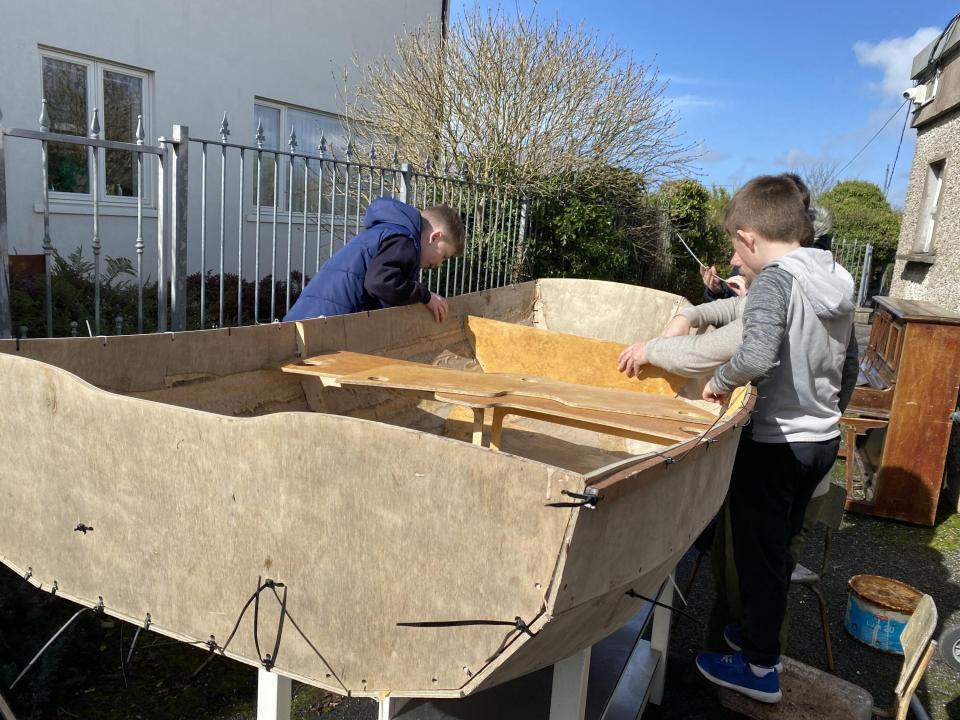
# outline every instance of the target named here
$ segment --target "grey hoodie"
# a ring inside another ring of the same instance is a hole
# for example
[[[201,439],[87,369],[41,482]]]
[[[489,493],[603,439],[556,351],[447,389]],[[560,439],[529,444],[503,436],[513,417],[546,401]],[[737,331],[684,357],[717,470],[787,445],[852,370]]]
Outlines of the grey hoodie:
[[[834,261],[830,252],[813,248],[798,248],[766,266],[751,285],[743,313],[743,343],[728,363],[718,368],[710,384],[715,391],[727,392],[750,381],[756,382],[759,396],[752,423],[745,429],[745,435],[758,442],[801,442],[826,440],[839,436],[839,396],[845,366],[857,360],[849,354],[853,316],[853,281],[848,272]]]

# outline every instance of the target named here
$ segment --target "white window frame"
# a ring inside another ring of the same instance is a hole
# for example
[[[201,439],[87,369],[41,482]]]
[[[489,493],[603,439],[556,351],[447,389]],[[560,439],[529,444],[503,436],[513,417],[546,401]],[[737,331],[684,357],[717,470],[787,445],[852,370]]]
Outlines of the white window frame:
[[[289,159],[282,154],[290,151],[288,146],[290,122],[288,116],[289,111],[304,112],[326,117],[343,124],[345,120],[344,116],[334,112],[266,99],[255,95],[252,109],[254,120],[256,116],[256,105],[279,111],[278,140],[279,148],[264,148],[265,153],[263,159],[264,164],[272,162],[273,149],[280,152],[277,173],[279,177],[277,198],[278,220],[286,222],[286,215],[289,171],[288,167]],[[319,160],[320,154],[317,148],[305,148],[299,144],[295,153],[316,156]],[[338,162],[346,161],[345,153],[346,148],[338,146],[333,148]],[[294,222],[302,222],[305,212],[295,209],[292,214]],[[273,204],[260,205],[261,221],[265,211],[272,212]],[[258,203],[253,203],[248,219],[254,220]],[[336,211],[323,214],[324,222],[329,221],[331,217],[336,215]],[[328,148],[325,159],[333,160],[333,154]],[[256,182],[255,173],[252,182]],[[298,137],[298,144],[303,142]]]
[[[140,78],[142,82],[142,116],[145,144],[152,144],[153,90],[153,73],[147,70],[47,47],[39,46],[39,53],[41,98],[43,94],[43,59],[48,58],[84,66],[87,70],[87,98],[88,116],[85,120],[88,138],[94,108],[98,109],[102,140],[104,133],[104,72],[112,72]],[[137,205],[137,196],[107,195],[106,188],[105,156],[103,148],[97,148],[99,170],[96,190],[101,205],[117,208],[128,208],[134,213]],[[49,191],[50,203],[55,203],[67,212],[80,210],[80,206],[92,206],[92,193],[73,193],[58,191]],[[145,208],[155,209],[153,182],[151,178],[155,160],[151,154],[144,154],[143,173],[143,204]],[[90,164],[88,151],[88,173]]]
[[[918,220],[913,249],[915,254],[931,255],[935,253],[935,240],[943,194],[944,181],[947,170],[947,161],[945,157],[930,162],[927,167],[924,189],[919,210]]]

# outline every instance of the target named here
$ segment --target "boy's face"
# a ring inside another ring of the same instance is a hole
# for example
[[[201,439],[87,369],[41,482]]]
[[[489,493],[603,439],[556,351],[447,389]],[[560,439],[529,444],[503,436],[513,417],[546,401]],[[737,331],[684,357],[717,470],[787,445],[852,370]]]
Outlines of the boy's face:
[[[444,237],[442,230],[438,229],[431,231],[426,241],[421,243],[421,268],[426,269],[435,269],[440,267],[442,263],[456,255],[456,247]]]
[[[737,268],[739,273],[745,280],[749,284],[757,276],[743,261],[740,257],[738,252],[735,251],[730,260],[731,266]]]
[[[734,253],[731,259],[731,265],[736,264],[747,281],[751,281],[763,268],[766,262],[761,252],[762,246],[758,244],[758,236],[750,230],[737,230],[731,238]]]

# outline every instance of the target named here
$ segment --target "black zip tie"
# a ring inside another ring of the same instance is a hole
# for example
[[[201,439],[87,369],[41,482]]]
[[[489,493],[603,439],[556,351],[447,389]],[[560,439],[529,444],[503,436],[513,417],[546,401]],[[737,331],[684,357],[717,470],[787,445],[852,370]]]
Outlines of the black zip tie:
[[[196,678],[218,655],[217,651],[220,650],[214,635],[210,635],[209,639],[204,642],[210,652],[210,653],[191,675],[191,679]]]
[[[80,532],[84,534],[84,535],[94,530],[94,527],[87,525],[83,523],[78,523],[74,529],[74,531]]]
[[[654,455],[655,455],[665,460],[665,461],[668,466],[672,464],[678,460],[671,456],[666,455],[658,451],[652,451]]]
[[[637,593],[631,588],[625,594],[630,597],[644,600],[653,604],[656,606],[675,612],[693,621],[702,627],[704,626],[703,621],[687,612],[681,609],[646,596],[641,594]]]
[[[570,497],[575,498],[577,502],[556,502],[544,504],[547,507],[557,507],[561,508],[568,507],[585,507],[589,509],[596,509],[598,502],[603,499],[603,495],[598,494],[597,490],[593,488],[587,488],[584,494],[574,492],[566,490],[561,491],[561,494]]]
[[[333,677],[344,691],[345,695],[350,698],[352,695],[350,691],[336,673],[310,639],[306,635],[295,621],[284,605],[283,613],[290,621],[300,636],[320,659],[329,672],[328,677]],[[275,588],[270,588],[279,601],[279,596]]]
[[[57,579],[56,581],[55,579],[52,584],[51,590],[51,594],[54,595],[57,593],[59,588]]]
[[[97,605],[93,609],[94,613],[101,616],[105,614],[104,602],[102,596],[98,596],[98,601]]]
[[[85,612],[93,610],[93,608],[85,607],[77,611],[43,646],[30,661],[8,688],[12,690],[17,684],[28,672],[42,655],[50,646],[74,621],[78,617]]]
[[[126,660],[127,664],[129,664],[135,648],[141,630],[147,630],[152,623],[152,619],[150,613],[147,613],[142,625],[137,627]]]
[[[516,616],[513,621],[480,619],[476,620],[423,621],[419,622],[399,622],[395,624],[400,627],[433,628],[478,626],[501,626],[510,627],[522,634],[526,634],[531,638],[535,637],[537,633],[532,632],[530,628],[520,616]],[[484,661],[488,663],[498,656],[507,646],[510,642],[512,633],[508,632],[499,646],[490,657]]]

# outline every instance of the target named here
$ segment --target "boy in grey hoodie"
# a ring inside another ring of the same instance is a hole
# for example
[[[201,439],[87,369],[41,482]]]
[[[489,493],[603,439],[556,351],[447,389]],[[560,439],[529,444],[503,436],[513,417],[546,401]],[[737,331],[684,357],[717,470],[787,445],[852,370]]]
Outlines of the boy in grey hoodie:
[[[853,281],[847,272],[833,262],[829,252],[809,247],[814,234],[795,183],[783,177],[761,176],[749,182],[730,200],[724,224],[745,270],[755,275],[743,309],[743,343],[728,362],[717,369],[703,391],[703,399],[721,403],[735,386],[756,382],[758,398],[751,426],[745,427],[731,477],[731,523],[743,614],[742,624],[725,629],[726,641],[739,650],[734,656],[703,652],[697,659],[698,668],[710,680],[765,702],[777,702],[781,697],[777,667],[780,653],[778,634],[783,619],[793,564],[789,549],[792,537],[799,532],[810,496],[835,459],[839,444],[839,394],[851,336]]]

